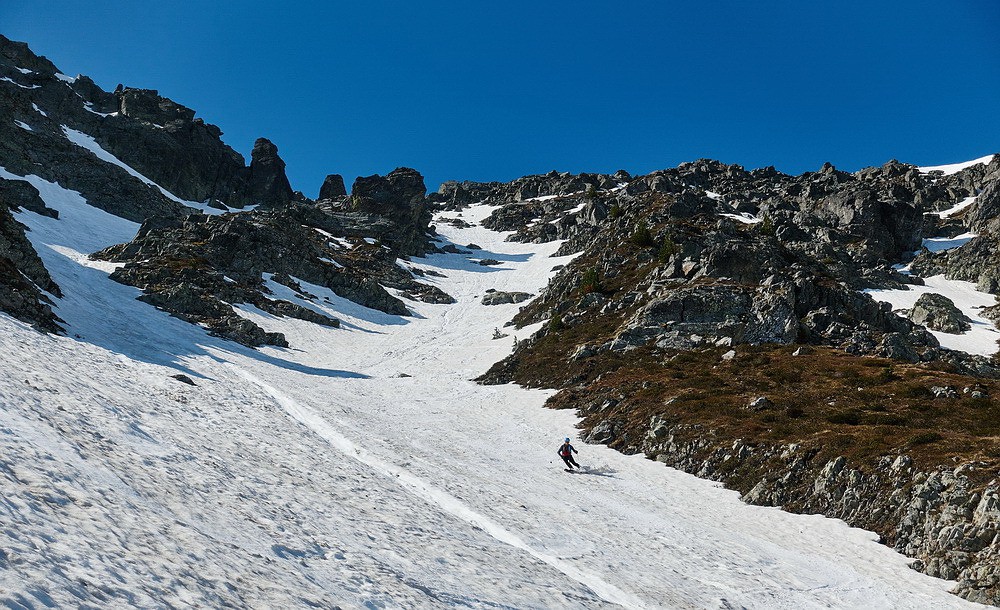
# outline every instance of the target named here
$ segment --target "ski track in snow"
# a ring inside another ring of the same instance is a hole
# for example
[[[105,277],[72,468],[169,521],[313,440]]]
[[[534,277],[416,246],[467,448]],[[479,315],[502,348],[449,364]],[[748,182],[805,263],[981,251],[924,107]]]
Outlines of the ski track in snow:
[[[137,226],[86,205],[79,194],[33,176],[19,177],[0,169],[0,177],[31,181],[60,221],[23,211],[16,215],[64,294],[54,308],[68,328],[68,336],[47,336],[0,315],[0,344],[5,364],[0,386],[0,601],[9,608],[84,607],[418,608],[977,608],[947,593],[951,583],[910,571],[907,559],[876,543],[875,535],[834,520],[742,504],[736,493],[637,456],[626,456],[600,446],[577,445],[591,474],[565,474],[555,450],[577,421],[573,413],[541,408],[551,392],[469,382],[510,351],[513,338],[526,339],[534,329],[505,329],[512,337],[493,341],[491,331],[515,314],[519,305],[481,306],[486,289],[540,291],[560,259],[551,257],[559,244],[517,244],[485,229],[438,226],[444,240],[483,247],[472,256],[496,258],[504,264],[486,268],[461,255],[432,254],[408,266],[439,271],[448,277],[425,276],[458,300],[453,306],[408,302],[416,316],[398,317],[363,308],[319,286],[301,285],[317,298],[307,306],[343,320],[337,330],[242,307],[241,314],[286,335],[293,348],[250,350],[212,336],[134,299],[139,291],[107,279],[112,266],[86,259],[90,252],[131,238]],[[461,214],[475,224],[490,211],[483,206]],[[195,379],[195,388],[168,377],[180,371]]]

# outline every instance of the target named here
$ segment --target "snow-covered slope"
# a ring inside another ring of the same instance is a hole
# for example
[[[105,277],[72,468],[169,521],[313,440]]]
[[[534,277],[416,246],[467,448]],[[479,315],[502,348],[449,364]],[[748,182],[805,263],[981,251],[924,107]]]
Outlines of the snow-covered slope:
[[[131,237],[135,225],[100,212],[57,185],[30,178],[61,220],[20,213],[36,250],[67,295],[56,308],[70,332],[66,337],[45,336],[7,317],[0,317],[5,373],[0,379],[0,530],[0,598],[9,608],[86,607],[604,608],[978,608],[947,593],[951,584],[909,570],[906,559],[876,542],[874,535],[827,519],[742,504],[735,493],[644,459],[578,443],[586,473],[565,474],[555,448],[574,428],[574,414],[540,408],[548,393],[509,386],[480,386],[468,380],[508,353],[513,339],[528,337],[528,328],[494,341],[492,331],[515,313],[517,305],[482,306],[486,289],[540,291],[559,258],[550,257],[559,244],[515,244],[474,224],[489,211],[481,206],[463,215],[473,228],[438,227],[446,240],[483,246],[473,256],[502,262],[486,268],[453,253],[414,259],[414,265],[445,274],[436,283],[459,301],[454,306],[409,302],[417,316],[405,319],[362,308],[318,286],[302,285],[318,298],[310,305],[344,321],[339,330],[242,309],[265,329],[282,331],[296,348],[250,350],[218,339],[135,300],[137,290],[108,281],[106,265],[88,262],[83,254]],[[170,378],[182,372],[195,386]]]

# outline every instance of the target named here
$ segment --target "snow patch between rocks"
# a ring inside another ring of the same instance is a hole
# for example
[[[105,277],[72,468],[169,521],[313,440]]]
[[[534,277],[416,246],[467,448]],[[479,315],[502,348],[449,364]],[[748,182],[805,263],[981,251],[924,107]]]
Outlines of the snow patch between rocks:
[[[39,85],[33,85],[29,86],[20,84],[13,80],[8,77],[1,77],[0,81],[7,82],[11,83],[23,89],[35,89],[39,88]]]
[[[981,316],[980,312],[983,307],[995,305],[998,301],[994,295],[978,291],[973,283],[957,280],[949,280],[943,274],[926,278],[924,286],[911,286],[906,289],[866,290],[875,300],[891,304],[895,312],[912,309],[920,295],[927,293],[936,293],[948,297],[971,321],[972,329],[962,334],[951,334],[930,330],[943,347],[976,355],[990,356],[1000,351],[997,341],[1000,337],[1000,332],[991,320]]]
[[[748,213],[733,214],[731,213],[723,213],[719,215],[748,225],[757,224],[763,222],[763,219]]]
[[[979,235],[974,232],[967,232],[950,238],[946,237],[926,238],[922,240],[922,247],[932,252],[940,252],[949,250],[963,246],[974,238]]]
[[[977,196],[971,196],[964,199],[951,208],[938,212],[934,213],[943,219],[953,216],[964,210],[973,204],[977,200]]]

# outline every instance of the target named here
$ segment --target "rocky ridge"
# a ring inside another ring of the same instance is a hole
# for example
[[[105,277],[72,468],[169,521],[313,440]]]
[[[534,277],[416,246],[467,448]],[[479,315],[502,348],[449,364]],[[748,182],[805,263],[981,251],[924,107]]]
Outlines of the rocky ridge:
[[[849,174],[828,166],[795,178],[769,168],[750,171],[712,161],[700,161],[638,178],[610,190],[592,190],[504,204],[484,223],[494,229],[516,231],[511,239],[537,241],[565,239],[560,253],[581,252],[581,256],[555,277],[544,294],[516,320],[519,325],[551,318],[568,327],[597,320],[616,325],[617,331],[590,348],[625,352],[652,341],[661,350],[764,343],[834,345],[854,353],[885,356],[911,361],[948,361],[974,374],[996,375],[1000,370],[989,360],[940,349],[934,336],[859,290],[867,288],[898,288],[921,279],[897,272],[893,265],[920,249],[921,239],[942,230],[934,213],[993,184],[993,170],[947,176],[927,176],[914,167],[895,162]],[[998,267],[980,255],[987,276]],[[501,199],[508,189],[496,189],[485,201]]]
[[[89,204],[142,225],[133,241],[93,255],[124,264],[111,278],[143,289],[142,299],[218,335],[248,345],[287,345],[283,335],[267,332],[239,314],[233,305],[248,304],[273,315],[288,315],[327,326],[338,322],[316,313],[303,302],[312,298],[297,282],[308,282],[335,290],[341,296],[389,313],[407,315],[407,307],[385,289],[396,289],[409,298],[449,303],[452,299],[434,287],[416,281],[417,274],[400,267],[395,259],[436,250],[422,176],[404,167],[387,175],[359,178],[349,198],[338,175],[328,177],[319,203],[292,191],[276,146],[265,138],[256,140],[249,164],[221,140],[221,130],[195,116],[194,111],[152,91],[121,86],[107,93],[85,76],[70,78],[25,45],[0,36],[0,104],[11,111],[12,121],[0,122],[0,198],[6,206],[0,220],[0,264],[11,268],[0,288],[0,309],[45,330],[59,331],[50,296],[61,296],[25,235],[25,228],[6,211],[27,210],[57,218],[23,176],[33,175],[80,193]],[[273,298],[264,276],[293,289],[300,303]]]
[[[316,298],[298,285],[300,281],[328,288],[356,303],[394,315],[410,314],[402,300],[390,295],[385,288],[397,289],[408,298],[447,304],[454,300],[435,287],[416,281],[414,272],[397,265],[397,257],[431,251],[429,217],[423,210],[423,180],[417,172],[403,168],[388,175],[363,178],[366,188],[381,184],[378,196],[357,195],[349,200],[296,203],[223,216],[191,215],[184,218],[158,217],[145,221],[133,241],[96,253],[93,257],[125,264],[111,274],[111,279],[143,289],[142,299],[188,321],[206,326],[211,332],[249,346],[270,345],[288,346],[282,335],[267,333],[232,309],[234,304],[247,303],[271,314],[294,317],[335,327],[338,323],[300,304],[273,298],[263,279],[266,275],[292,289],[300,300],[309,301]],[[358,192],[369,192],[355,185]]]

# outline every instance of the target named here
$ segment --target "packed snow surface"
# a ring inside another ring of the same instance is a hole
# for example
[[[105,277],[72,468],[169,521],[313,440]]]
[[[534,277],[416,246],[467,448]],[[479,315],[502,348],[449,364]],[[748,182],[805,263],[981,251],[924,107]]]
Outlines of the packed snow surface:
[[[995,155],[991,154],[974,160],[960,163],[935,166],[926,166],[916,168],[922,173],[929,173],[935,171],[939,171],[946,175],[950,175],[979,164],[989,164],[993,159]]]
[[[574,436],[575,414],[541,407],[550,392],[505,386],[483,386],[470,381],[510,351],[512,339],[525,339],[533,329],[504,330],[514,336],[492,341],[492,331],[517,312],[518,305],[482,306],[486,289],[539,291],[562,258],[552,257],[559,244],[519,244],[481,227],[438,226],[443,239],[458,244],[474,242],[502,265],[484,267],[460,254],[438,254],[411,261],[414,267],[439,271],[447,277],[426,276],[458,300],[453,306],[410,302],[413,317],[393,316],[361,307],[321,287],[303,284],[311,302],[286,290],[278,294],[343,320],[339,330],[272,316],[244,306],[242,314],[286,335],[293,348],[250,350],[212,336],[137,300],[138,290],[108,280],[109,265],[89,261],[85,254],[131,238],[137,226],[86,205],[78,193],[28,175],[60,220],[21,211],[17,217],[65,295],[55,308],[68,330],[66,336],[43,335],[3,315],[0,320],[4,373],[0,378],[0,600],[9,608],[91,607],[418,608],[980,608],[947,593],[952,584],[908,569],[908,560],[876,542],[876,536],[834,520],[742,504],[735,493],[643,458],[577,442],[584,473],[565,473],[555,453],[562,436]],[[476,224],[490,209],[480,206],[463,217]],[[179,373],[191,378],[193,386],[171,378]]]

